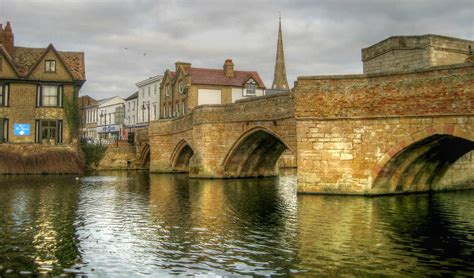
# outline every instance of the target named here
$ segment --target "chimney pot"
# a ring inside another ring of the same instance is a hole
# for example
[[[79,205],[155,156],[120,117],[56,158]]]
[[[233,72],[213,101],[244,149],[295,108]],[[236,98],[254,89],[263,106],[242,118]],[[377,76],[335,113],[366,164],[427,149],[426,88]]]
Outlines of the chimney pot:
[[[224,69],[224,73],[226,77],[235,77],[234,69],[234,65],[232,61],[232,59],[226,59],[223,67]]]
[[[7,21],[7,24],[4,30],[3,35],[3,41],[2,43],[7,52],[12,56],[13,56],[14,48],[14,37],[11,26],[9,21]]]

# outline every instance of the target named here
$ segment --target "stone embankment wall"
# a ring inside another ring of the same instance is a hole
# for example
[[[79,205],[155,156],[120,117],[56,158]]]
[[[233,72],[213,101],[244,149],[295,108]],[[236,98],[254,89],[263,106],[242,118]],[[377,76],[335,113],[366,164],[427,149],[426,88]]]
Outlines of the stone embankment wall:
[[[319,193],[369,194],[393,193],[401,190],[397,187],[374,187],[378,180],[385,178],[387,166],[396,157],[399,168],[404,162],[401,154],[405,151],[417,151],[416,143],[436,135],[450,139],[459,138],[466,148],[471,148],[474,140],[474,64],[461,64],[434,68],[408,73],[398,73],[368,76],[363,75],[299,77],[295,91],[297,127],[298,186],[298,192]],[[420,170],[417,174],[422,176],[405,177],[402,173],[392,173],[392,180],[408,179],[418,180],[429,171],[430,162],[427,157],[418,157],[419,166],[426,172]],[[473,172],[464,170],[467,166],[451,167],[451,171],[460,170],[451,176],[462,175],[468,180],[474,180]],[[422,191],[432,189],[443,189],[444,186],[431,188],[419,184],[411,188],[404,188],[400,191]],[[414,162],[406,160],[407,165]],[[427,142],[424,147],[431,147]]]
[[[108,146],[103,157],[97,166],[93,166],[94,170],[130,170],[139,168],[137,161],[137,156],[136,151],[134,147],[124,143],[125,144],[113,145]]]
[[[226,161],[236,148],[245,143],[246,136],[262,130],[259,135],[269,135],[270,139],[279,141],[295,153],[296,141],[294,111],[294,99],[291,93],[241,100],[234,104],[216,105],[205,105],[197,107],[189,114],[175,119],[155,121],[151,123],[149,132],[151,148],[151,161],[150,170],[154,172],[173,172],[173,164],[185,144],[192,148],[193,154],[190,163],[190,176],[197,177],[226,177],[225,168]],[[274,175],[274,171],[267,171],[261,175]],[[263,138],[253,138],[257,144]]]
[[[84,166],[84,159],[78,155],[76,144],[66,145],[52,145],[30,144],[0,144],[0,174],[75,174],[82,173]]]

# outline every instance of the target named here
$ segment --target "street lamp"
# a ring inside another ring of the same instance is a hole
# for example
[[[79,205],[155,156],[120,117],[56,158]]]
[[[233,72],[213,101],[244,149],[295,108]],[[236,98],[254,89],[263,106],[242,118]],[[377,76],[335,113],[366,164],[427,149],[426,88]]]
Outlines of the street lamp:
[[[147,109],[148,111],[147,110],[148,114],[147,112],[148,116],[148,124],[150,121],[150,102],[148,101],[144,102],[143,102],[142,106],[142,110],[143,110]]]

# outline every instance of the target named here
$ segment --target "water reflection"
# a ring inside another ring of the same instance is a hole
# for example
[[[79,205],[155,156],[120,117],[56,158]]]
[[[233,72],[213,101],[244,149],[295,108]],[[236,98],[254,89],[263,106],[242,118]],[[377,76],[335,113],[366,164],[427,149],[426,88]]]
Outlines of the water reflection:
[[[166,231],[166,242],[162,242],[168,250],[163,254],[174,263],[162,265],[177,273],[203,273],[228,274],[233,273],[271,275],[282,269],[291,262],[291,243],[293,245],[295,228],[288,230],[286,218],[295,216],[294,203],[293,208],[284,205],[289,200],[280,200],[283,195],[277,193],[282,191],[274,179],[252,180],[189,180],[186,175],[150,175],[150,212],[155,222]]]
[[[0,180],[1,193],[0,198],[0,262],[4,269],[34,270],[41,272],[57,272],[65,265],[71,265],[80,259],[74,225],[75,212],[77,208],[79,188],[73,177],[68,176],[64,177],[38,176],[3,176]]]
[[[0,275],[7,269],[60,273],[62,268],[68,268],[75,264],[90,277],[122,277],[199,274],[233,275],[372,276],[386,275],[403,276],[474,275],[472,256],[474,249],[474,192],[448,193],[431,195],[393,196],[376,198],[297,195],[295,175],[264,179],[212,180],[189,179],[185,174],[173,175],[149,174],[145,172],[103,172],[96,176],[86,176],[77,181],[70,177],[51,176],[1,177],[0,182]]]

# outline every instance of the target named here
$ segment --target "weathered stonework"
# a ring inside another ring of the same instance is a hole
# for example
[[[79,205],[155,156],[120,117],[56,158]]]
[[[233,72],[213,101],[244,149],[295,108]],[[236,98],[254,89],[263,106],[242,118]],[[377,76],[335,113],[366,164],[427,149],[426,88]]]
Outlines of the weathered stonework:
[[[151,157],[150,172],[164,172],[181,171],[183,167],[183,157],[190,155],[189,148],[193,153],[188,163],[190,177],[214,177],[271,176],[277,174],[277,161],[281,154],[287,149],[294,153],[296,145],[294,110],[294,100],[291,93],[266,97],[262,97],[239,101],[235,104],[199,106],[189,114],[172,120],[163,120],[152,122],[149,131],[151,151]],[[259,153],[256,149],[265,149],[265,152]],[[257,167],[265,163],[266,167]]]
[[[127,145],[121,145],[119,146],[109,146],[105,152],[104,157],[100,160],[99,165],[94,169],[99,170],[127,170],[138,169],[139,167],[137,160],[136,152],[134,147]]]
[[[369,47],[362,49],[363,72],[367,74],[402,71],[409,71],[437,66],[453,64],[463,63],[469,54],[469,46],[474,47],[474,41],[429,34],[421,36],[398,36],[390,37]]]
[[[472,151],[474,142],[474,64],[462,64],[434,68],[408,73],[397,73],[366,76],[362,75],[298,77],[295,96],[297,126],[298,192],[319,193],[369,194],[377,194],[445,189],[438,181],[448,166],[452,165],[452,160]],[[467,180],[474,180],[472,172],[462,171]]]

